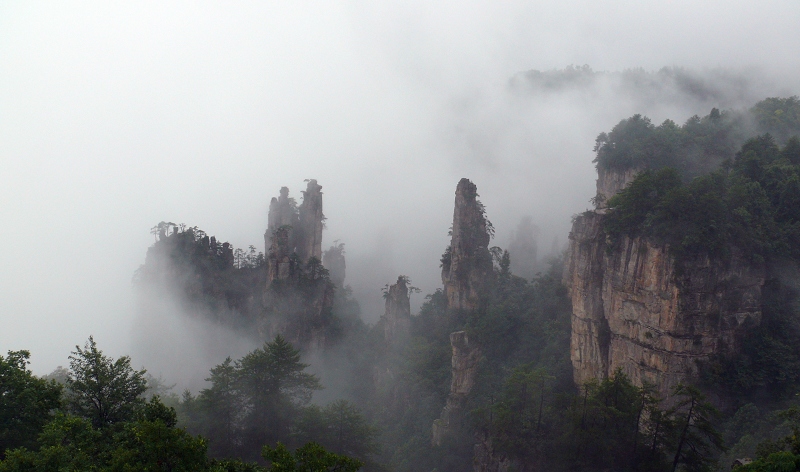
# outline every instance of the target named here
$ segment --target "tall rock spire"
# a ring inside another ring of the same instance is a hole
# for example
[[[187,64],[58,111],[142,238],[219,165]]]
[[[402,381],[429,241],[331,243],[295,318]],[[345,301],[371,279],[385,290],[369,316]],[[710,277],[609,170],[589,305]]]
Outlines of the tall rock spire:
[[[307,188],[303,193],[303,201],[299,208],[299,222],[297,244],[297,253],[300,259],[304,262],[313,257],[320,261],[322,260],[322,252],[321,248],[322,240],[323,222],[325,218],[323,214],[321,187],[314,178],[307,183]]]
[[[324,216],[322,212],[322,186],[318,185],[316,180],[311,179],[303,193],[303,203],[298,207],[294,198],[289,197],[289,189],[285,187],[280,188],[280,196],[271,200],[268,218],[268,227],[264,236],[267,259],[267,286],[276,280],[282,280],[293,277],[297,270],[305,266],[312,257],[321,262],[322,256],[321,244]]]
[[[477,186],[464,177],[457,185],[453,222],[451,233],[451,242],[442,259],[442,279],[448,302],[448,308],[455,310],[473,310],[477,308],[486,291],[493,272],[492,258],[488,248],[490,240],[491,223],[486,219],[483,205],[477,199]]]
[[[385,313],[382,318],[384,330],[385,338],[388,342],[393,343],[404,339],[409,333],[411,321],[411,314],[408,282],[408,278],[404,276],[399,276],[396,283],[387,288],[385,294]]]

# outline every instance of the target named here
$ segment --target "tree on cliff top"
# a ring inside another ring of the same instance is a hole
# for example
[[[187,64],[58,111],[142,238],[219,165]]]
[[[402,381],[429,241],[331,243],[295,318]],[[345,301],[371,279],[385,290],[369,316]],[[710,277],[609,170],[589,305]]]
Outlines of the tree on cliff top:
[[[714,170],[727,159],[733,159],[737,149],[749,138],[760,133],[774,135],[778,144],[783,145],[793,136],[800,134],[800,101],[796,96],[787,98],[769,98],[762,101],[746,112],[713,110],[705,117],[693,116],[680,126],[669,120],[656,127],[648,118],[638,114],[622,120],[608,133],[603,132],[596,139],[595,150],[597,169],[620,171],[631,169],[643,170],[648,169],[655,170],[665,167],[673,167],[685,178],[691,178]]]

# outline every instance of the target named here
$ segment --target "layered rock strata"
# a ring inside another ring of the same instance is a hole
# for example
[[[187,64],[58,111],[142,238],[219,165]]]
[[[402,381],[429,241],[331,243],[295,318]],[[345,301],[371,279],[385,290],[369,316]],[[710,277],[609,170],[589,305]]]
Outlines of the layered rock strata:
[[[747,327],[759,323],[761,318],[761,292],[766,272],[763,265],[750,263],[736,253],[725,262],[702,257],[681,261],[679,268],[666,246],[657,245],[646,239],[624,237],[611,248],[603,230],[604,208],[578,215],[573,224],[564,276],[572,301],[571,357],[575,382],[581,384],[591,379],[604,379],[620,368],[637,386],[646,381],[656,385],[662,397],[666,397],[674,386],[696,373],[699,362],[719,353],[735,351]],[[620,190],[610,185],[603,189],[598,178],[598,195]],[[616,178],[606,177],[605,182],[627,183],[628,177],[624,175]]]

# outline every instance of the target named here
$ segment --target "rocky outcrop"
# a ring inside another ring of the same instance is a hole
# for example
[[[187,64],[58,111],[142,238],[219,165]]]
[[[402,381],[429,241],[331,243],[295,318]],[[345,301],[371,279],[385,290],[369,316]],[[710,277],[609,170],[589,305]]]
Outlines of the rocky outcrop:
[[[307,189],[303,192],[303,201],[298,210],[299,221],[296,250],[299,257],[302,261],[306,261],[313,257],[320,261],[322,260],[322,252],[321,248],[323,227],[325,218],[322,209],[322,188],[315,179],[311,179],[307,185]]]
[[[399,276],[396,283],[388,287],[385,293],[385,313],[381,319],[384,330],[385,340],[391,344],[394,344],[407,338],[410,329],[411,319],[410,303],[408,283],[407,277]]]
[[[475,383],[478,364],[481,354],[480,348],[474,344],[470,344],[466,331],[458,331],[450,334],[450,340],[452,349],[451,368],[451,383],[449,396],[439,419],[435,420],[432,429],[432,443],[437,446],[441,445],[444,437],[448,434],[464,427],[464,407],[467,397]]]
[[[597,209],[606,208],[608,200],[633,181],[641,169],[637,168],[623,169],[625,170],[606,169],[602,167],[598,167],[598,178],[596,182],[597,192],[594,200]]]
[[[726,262],[702,257],[681,261],[679,267],[667,248],[642,238],[624,237],[611,248],[603,230],[604,209],[586,212],[576,218],[573,225],[564,276],[572,301],[571,357],[575,382],[581,384],[593,378],[603,379],[620,368],[636,385],[647,381],[657,386],[662,396],[666,396],[676,384],[697,372],[697,361],[708,359],[713,354],[735,351],[748,326],[759,324],[761,317],[761,292],[766,272],[763,265],[750,263],[735,252]]]
[[[280,188],[280,196],[271,200],[268,218],[268,228],[264,235],[267,258],[267,286],[278,280],[286,280],[296,275],[296,270],[303,267],[313,258],[321,262],[322,256],[321,246],[324,223],[324,216],[322,212],[322,199],[321,186],[312,178],[303,194],[303,202],[298,209],[295,199],[289,197],[288,187]]]
[[[488,249],[491,225],[486,218],[483,205],[477,200],[477,188],[472,182],[465,178],[458,183],[456,191],[454,214],[451,236],[451,243],[442,259],[442,279],[450,310],[476,310],[487,291],[487,285],[491,279],[493,268],[491,255]]]
[[[268,251],[267,262],[267,281],[268,285],[279,280],[288,280],[293,279],[297,269],[297,263],[293,257],[291,241],[292,237],[292,230],[291,226],[281,226],[273,231]]]
[[[271,200],[268,218],[268,227],[265,235],[267,271],[266,289],[263,295],[263,311],[256,323],[262,338],[270,339],[279,333],[292,343],[307,349],[320,349],[325,346],[328,336],[328,328],[331,324],[335,285],[323,269],[321,245],[324,216],[322,212],[322,187],[312,178],[303,194],[303,202],[298,209],[294,199],[290,197],[288,187],[281,188],[280,196]],[[343,254],[340,250],[341,277],[340,284],[344,282]]]

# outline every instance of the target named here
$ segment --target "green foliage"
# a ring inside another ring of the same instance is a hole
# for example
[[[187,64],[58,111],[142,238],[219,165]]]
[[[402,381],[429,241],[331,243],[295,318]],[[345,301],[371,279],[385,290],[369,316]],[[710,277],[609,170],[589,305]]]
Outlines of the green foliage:
[[[175,411],[161,403],[155,396],[141,411],[136,420],[117,423],[115,430],[95,428],[89,419],[60,413],[45,427],[39,438],[40,448],[36,451],[20,448],[9,451],[5,461],[0,462],[0,472],[19,472],[23,471],[46,472],[57,470],[90,470],[114,472],[153,471],[181,471],[190,472],[207,470],[206,443],[204,439],[190,436],[185,430],[175,427]]]
[[[0,472],[20,472],[24,471],[41,472],[56,470],[98,470],[97,463],[107,463],[108,457],[107,451],[103,451],[105,442],[102,432],[93,428],[90,421],[86,419],[60,413],[49,423],[45,427],[39,438],[40,449],[34,452],[23,447],[9,451],[4,461],[0,462]]]
[[[679,464],[687,471],[702,471],[709,470],[713,463],[712,449],[723,449],[722,437],[714,425],[714,420],[718,418],[719,414],[718,410],[709,402],[701,391],[695,387],[686,385],[677,385],[673,392],[673,396],[678,398],[677,404],[673,408],[676,428],[678,433],[672,468],[674,472]]]
[[[175,427],[177,420],[175,410],[162,404],[156,396],[145,405],[142,413],[137,421],[126,423],[120,432],[115,434],[109,462],[111,470],[128,471],[156,470],[189,472],[206,469],[207,464],[206,454],[207,448],[206,439],[193,437],[184,430]]]
[[[145,403],[140,397],[145,388],[144,371],[132,371],[127,357],[114,360],[104,356],[90,337],[85,347],[73,353],[69,382],[71,407],[78,415],[58,411],[62,387],[54,382],[35,378],[27,369],[28,351],[12,351],[0,359],[0,402],[3,424],[3,455],[0,459],[0,472],[96,471],[101,472],[165,471],[182,472],[260,472],[270,470],[301,471],[357,471],[364,463],[343,454],[370,455],[375,453],[375,429],[368,424],[353,405],[343,401],[335,402],[323,408],[313,407],[303,410],[313,390],[320,388],[317,378],[302,371],[307,367],[299,361],[299,353],[280,337],[233,364],[229,359],[212,371],[212,388],[203,391],[197,400],[187,393],[183,399],[201,411],[216,401],[218,406],[233,397],[221,387],[223,382],[231,382],[240,398],[233,399],[235,405],[248,405],[235,411],[236,416],[246,420],[249,414],[257,414],[258,403],[274,407],[264,418],[276,413],[312,418],[302,423],[307,429],[295,428],[295,436],[314,435],[329,443],[338,452],[329,452],[316,443],[309,443],[292,453],[280,444],[276,449],[264,447],[264,458],[273,463],[266,467],[236,459],[207,460],[207,439],[193,436],[177,426],[178,416],[175,409],[162,403],[157,394]],[[262,425],[272,429],[284,426],[273,422]],[[245,435],[236,439],[251,440]]]
[[[0,356],[0,460],[4,457],[6,450],[18,447],[35,448],[37,437],[44,426],[52,417],[52,413],[60,404],[62,386],[53,381],[48,381],[35,377],[28,368],[30,353],[26,351],[8,351],[7,357]]]
[[[596,140],[595,149],[598,169],[608,170],[645,169],[655,170],[666,167],[676,169],[683,178],[691,178],[714,170],[720,163],[733,158],[736,151],[750,136],[769,133],[776,137],[780,144],[787,143],[791,137],[800,134],[800,102],[797,97],[765,99],[746,112],[712,110],[706,117],[692,116],[681,127],[669,120],[655,127],[648,118],[638,115],[622,120],[608,133],[601,133]]]
[[[779,98],[775,97],[765,99],[754,106],[750,111],[755,117],[760,133],[769,133],[776,137],[779,142],[783,143],[793,136],[797,135],[800,128],[800,99],[796,96],[785,98]]]
[[[493,403],[475,412],[479,422],[484,424],[492,438],[497,449],[527,462],[532,461],[543,454],[542,447],[547,436],[552,433],[554,413],[552,409],[552,402],[548,402],[548,406],[545,410],[545,400],[548,396],[552,397],[552,378],[542,369],[535,369],[528,363],[514,369],[506,380],[498,399]]]
[[[775,440],[768,439],[760,443],[756,449],[757,460],[747,465],[735,468],[736,471],[771,472],[795,471],[800,470],[800,411],[795,406],[779,412],[775,416],[788,423],[791,429],[790,434]]]
[[[789,160],[793,152],[789,144],[781,150],[770,135],[762,135],[747,141],[726,168],[681,184],[674,170],[644,171],[626,188],[608,201],[609,211],[602,223],[610,242],[608,250],[613,250],[623,237],[644,237],[655,243],[667,245],[676,262],[679,271],[705,257],[724,264],[734,255],[757,264],[767,264],[773,274],[765,283],[762,293],[762,321],[759,326],[750,327],[748,336],[741,340],[741,348],[735,354],[722,352],[705,364],[703,372],[706,382],[734,397],[754,399],[754,395],[784,395],[800,382],[800,354],[795,347],[800,343],[800,322],[797,318],[797,299],[796,274],[782,274],[786,260],[800,262],[800,167]]]
[[[732,469],[738,472],[789,472],[800,471],[800,455],[785,451],[770,454],[765,458],[757,460],[749,464]]]
[[[377,429],[368,423],[357,408],[350,402],[343,400],[339,400],[322,407],[312,405],[304,410],[301,417],[294,427],[295,431],[294,435],[296,442],[302,444],[311,442],[318,443],[328,450],[334,453],[360,459],[364,461],[379,452],[379,447],[376,441]]]
[[[69,390],[67,399],[70,411],[91,421],[94,427],[99,428],[131,420],[144,403],[142,395],[147,389],[144,370],[136,371],[130,367],[130,357],[124,356],[116,360],[105,356],[98,348],[91,335],[82,350],[78,345],[70,357],[70,376],[66,382]]]
[[[245,447],[250,450],[257,448],[264,444],[270,444],[289,436],[291,424],[301,407],[307,405],[313,392],[322,388],[317,377],[303,371],[309,366],[300,361],[300,352],[279,335],[272,341],[246,355],[236,363],[237,388],[242,398],[246,413],[242,419],[243,436]]]
[[[236,328],[249,324],[263,307],[253,300],[260,299],[266,280],[266,260],[263,253],[256,253],[255,247],[251,246],[246,250],[236,250],[227,242],[221,243],[197,227],[187,228],[183,225],[162,222],[152,230],[156,236],[156,241],[147,251],[145,262],[135,273],[134,281],[139,290],[174,290],[183,295],[185,302],[196,312],[209,315],[221,311],[227,312],[226,322]]]
[[[237,370],[229,356],[223,363],[211,369],[210,376],[206,381],[211,382],[211,386],[201,391],[197,400],[197,409],[191,412],[203,426],[198,428],[206,437],[213,438],[210,444],[210,451],[213,457],[233,457],[236,453],[236,445],[238,441],[238,430],[243,409],[243,399],[237,386],[238,376]],[[184,408],[189,406],[191,399],[184,398]]]
[[[256,460],[262,445],[280,442],[295,446],[309,442],[316,442],[336,453],[354,457],[368,463],[378,450],[375,438],[378,432],[367,421],[353,404],[345,401],[336,401],[324,407],[309,404],[313,392],[322,388],[317,376],[305,372],[308,365],[300,361],[300,353],[280,335],[273,340],[234,362],[229,358],[211,370],[210,387],[202,390],[196,398],[186,393],[181,404],[182,416],[192,430],[210,438],[210,454],[217,458],[242,457],[249,460]],[[221,461],[214,464],[219,467],[239,467],[238,463]]]
[[[733,249],[757,262],[782,257],[800,257],[800,250],[794,241],[800,242],[800,209],[800,167],[791,164],[768,134],[751,139],[744,144],[727,170],[722,170],[696,178],[682,185],[674,170],[644,171],[627,187],[608,201],[610,211],[602,224],[613,245],[623,236],[643,236],[660,243],[667,244],[678,262],[697,256],[725,258]]]
[[[279,443],[274,449],[265,445],[262,452],[263,457],[271,463],[270,470],[285,472],[357,472],[363,464],[357,460],[326,451],[323,447],[315,443],[309,443],[299,448],[293,454],[283,444]]]

